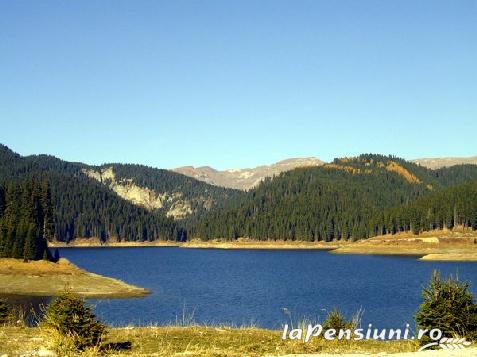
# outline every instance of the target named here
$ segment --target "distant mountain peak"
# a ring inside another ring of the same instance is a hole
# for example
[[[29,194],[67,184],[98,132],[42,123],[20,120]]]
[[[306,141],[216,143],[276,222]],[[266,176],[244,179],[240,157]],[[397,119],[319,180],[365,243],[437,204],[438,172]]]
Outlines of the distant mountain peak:
[[[314,157],[309,157],[305,158],[294,158],[286,159],[270,165],[264,165],[253,168],[234,168],[220,171],[208,166],[199,167],[187,166],[176,168],[172,170],[187,176],[218,186],[237,189],[246,190],[250,189],[254,187],[267,177],[271,177],[286,171],[292,170],[299,167],[307,167],[322,166],[324,162]]]
[[[307,165],[314,166],[323,164],[324,162],[320,160],[315,157],[308,157],[304,158],[291,158],[279,161],[273,165],[294,165],[298,164],[303,165]]]
[[[463,164],[470,164],[477,165],[477,155],[472,157],[454,157],[432,158],[423,158],[412,160],[410,161],[423,166],[432,169],[436,169],[444,167],[448,167]]]

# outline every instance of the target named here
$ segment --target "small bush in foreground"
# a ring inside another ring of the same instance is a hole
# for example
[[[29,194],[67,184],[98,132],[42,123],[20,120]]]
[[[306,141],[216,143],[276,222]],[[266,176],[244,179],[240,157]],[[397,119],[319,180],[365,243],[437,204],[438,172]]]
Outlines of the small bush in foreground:
[[[443,337],[465,337],[472,340],[477,340],[477,305],[472,294],[469,289],[470,285],[468,282],[462,282],[451,276],[445,280],[441,279],[439,272],[434,271],[429,285],[423,289],[422,295],[424,300],[415,316],[416,323],[419,329],[439,329],[443,332]],[[427,343],[426,338],[421,341]]]
[[[83,299],[68,291],[67,291],[50,303],[46,309],[43,323],[43,327],[50,332],[50,337],[56,349],[72,349],[83,350],[89,347],[98,346],[105,331],[106,326],[98,321],[92,311],[91,307],[87,306]]]
[[[357,319],[347,320],[345,316],[335,307],[331,310],[327,316],[325,321],[323,323],[323,330],[325,331],[331,329],[333,329],[337,331],[341,330],[352,329],[356,328],[358,322]],[[358,312],[357,317],[358,319],[359,314]]]

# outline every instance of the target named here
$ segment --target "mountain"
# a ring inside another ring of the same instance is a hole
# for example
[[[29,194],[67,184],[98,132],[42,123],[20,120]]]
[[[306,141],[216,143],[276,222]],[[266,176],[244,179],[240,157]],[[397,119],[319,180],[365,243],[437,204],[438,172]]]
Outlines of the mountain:
[[[464,165],[436,170],[431,170],[396,157],[366,154],[355,158],[335,159],[332,163],[312,168],[300,168],[283,173],[272,180],[268,178],[257,187],[235,201],[231,202],[222,209],[209,211],[189,232],[190,236],[204,239],[223,238],[233,239],[243,237],[260,240],[275,240],[279,239],[312,241],[340,239],[361,239],[387,232],[410,228],[397,222],[385,225],[383,213],[389,209],[409,204],[421,198],[454,186],[477,180],[477,166]]]
[[[240,191],[214,186],[180,174],[166,170],[153,168],[141,165],[127,164],[106,164],[101,166],[84,166],[81,171],[87,176],[101,183],[121,197],[137,205],[144,207],[149,210],[164,212],[166,216],[176,219],[185,219],[195,215],[199,215],[203,212],[220,205],[225,201],[233,198],[241,193]]]
[[[6,146],[0,145],[0,182],[9,181],[18,181],[31,177],[47,180],[51,187],[51,198],[54,209],[55,237],[61,241],[68,241],[77,237],[98,237],[104,240],[112,238],[126,240],[185,239],[186,235],[183,222],[178,224],[175,220],[187,218],[193,220],[194,216],[221,204],[226,200],[242,193],[238,191],[213,186],[173,172],[135,165],[110,164],[98,167],[64,161],[52,156],[44,155],[35,155],[23,157],[15,153]]]
[[[332,163],[323,163],[316,159],[292,159],[258,169],[223,171],[232,174],[238,174],[243,185],[247,179],[259,184],[246,191],[220,187],[178,173],[140,165],[111,163],[98,166],[69,162],[47,155],[20,156],[5,146],[0,145],[0,186],[4,192],[0,196],[0,212],[13,212],[5,202],[16,202],[15,193],[21,185],[33,179],[50,188],[54,238],[61,241],[69,241],[78,237],[96,237],[104,240],[148,241],[157,239],[184,241],[190,237],[203,239],[248,237],[259,240],[273,240],[277,239],[310,241],[342,239],[356,240],[381,234],[449,227],[459,224],[477,228],[476,199],[477,165],[458,165],[432,170],[420,165],[392,156],[367,154],[356,157],[335,159]],[[30,217],[8,213],[7,227],[21,227],[23,236],[28,232],[16,217],[29,221]],[[23,208],[30,200],[22,196]],[[209,168],[210,172],[221,173]],[[31,197],[43,197],[36,194]]]
[[[313,157],[308,158],[294,158],[281,161],[271,165],[258,166],[254,168],[238,169],[234,169],[219,171],[207,166],[201,167],[186,166],[173,169],[174,171],[182,174],[213,185],[230,188],[244,190],[248,190],[256,186],[267,177],[272,177],[286,171],[301,167],[313,167],[323,165],[325,162]]]
[[[455,157],[433,158],[424,158],[412,160],[412,162],[431,169],[436,169],[444,167],[449,167],[457,165],[466,164],[477,165],[477,156],[472,157]]]

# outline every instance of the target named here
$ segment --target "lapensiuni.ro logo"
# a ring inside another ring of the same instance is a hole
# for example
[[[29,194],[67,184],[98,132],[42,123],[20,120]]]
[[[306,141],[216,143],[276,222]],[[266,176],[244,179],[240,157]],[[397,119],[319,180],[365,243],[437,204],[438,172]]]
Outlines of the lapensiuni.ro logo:
[[[420,340],[426,336],[433,341],[419,348],[419,352],[434,347],[442,349],[461,349],[469,346],[472,343],[463,338],[443,337],[443,332],[439,329],[422,329],[417,332],[417,335],[413,335],[409,329],[410,325],[408,323],[404,329],[381,329],[373,328],[372,324],[369,324],[367,329],[360,328],[350,329],[330,329],[324,330],[322,325],[318,324],[315,325],[309,324],[304,328],[291,328],[286,323],[283,328],[282,339],[299,340],[303,340],[305,343],[310,341],[311,338],[321,336],[327,340],[343,339],[350,340],[399,340]]]

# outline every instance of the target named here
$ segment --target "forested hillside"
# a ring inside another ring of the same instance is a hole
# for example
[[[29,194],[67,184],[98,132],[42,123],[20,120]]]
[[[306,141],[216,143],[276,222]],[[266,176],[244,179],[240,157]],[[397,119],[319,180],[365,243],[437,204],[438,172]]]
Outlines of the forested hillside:
[[[374,224],[376,235],[409,231],[417,234],[427,230],[442,229],[446,228],[451,229],[457,226],[469,227],[473,229],[477,229],[477,181],[463,184],[430,194],[406,205],[402,205],[385,211],[379,216]]]
[[[47,241],[53,239],[54,232],[53,213],[50,190],[48,182],[43,180],[39,181],[31,177],[29,177],[20,182],[11,182],[0,184],[0,257],[6,257],[21,258],[27,260],[51,259],[47,246]]]
[[[212,208],[221,206],[225,201],[234,199],[243,193],[241,191],[214,186],[180,174],[166,170],[153,168],[141,165],[129,164],[106,164],[99,167],[85,167],[82,171],[91,177],[102,183],[122,197],[151,210],[157,210],[163,212],[169,217],[177,219],[191,219]]]
[[[210,212],[191,229],[190,235],[204,239],[219,238],[235,239],[242,236],[262,240],[274,240],[278,239],[316,241],[329,241],[335,239],[359,239],[372,236],[386,229],[377,224],[386,210],[394,207],[405,206],[416,200],[457,184],[477,180],[477,166],[465,165],[433,171],[397,158],[378,155],[362,155],[357,158],[336,159],[333,163],[315,168],[298,169],[282,174],[273,180],[266,180],[256,189],[227,206],[223,210]]]
[[[98,167],[66,162],[51,156],[44,155],[21,157],[4,146],[0,146],[0,183],[15,181],[20,184],[27,178],[50,183],[53,235],[58,241],[69,241],[78,237],[97,237],[104,241],[112,239],[131,241],[174,240],[185,241],[189,236],[203,239],[248,237],[259,240],[278,240],[328,241],[336,239],[356,240],[376,235],[410,230],[416,232],[461,224],[476,228],[475,187],[477,180],[477,165],[463,165],[431,170],[395,157],[368,154],[353,158],[336,159],[331,163],[318,167],[301,168],[283,173],[274,178],[268,178],[255,189],[245,192],[216,187],[176,173],[139,165],[109,164]],[[0,211],[5,206],[0,199]]]
[[[166,217],[161,212],[152,213],[121,198],[101,184],[83,174],[84,165],[66,162],[51,156],[42,155],[22,157],[14,153],[3,145],[0,149],[0,181],[12,180],[21,181],[26,177],[32,176],[39,180],[47,180],[50,184],[55,230],[54,237],[60,241],[68,241],[78,237],[98,237],[104,240],[114,237],[121,240],[185,239],[185,234],[172,219]]]

